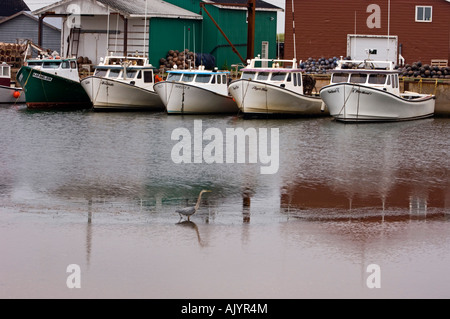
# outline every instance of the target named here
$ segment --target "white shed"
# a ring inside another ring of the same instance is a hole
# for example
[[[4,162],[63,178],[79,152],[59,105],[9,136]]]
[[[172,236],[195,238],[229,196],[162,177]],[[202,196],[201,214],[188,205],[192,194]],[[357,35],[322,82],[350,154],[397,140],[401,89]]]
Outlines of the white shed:
[[[149,39],[149,18],[188,19],[201,20],[202,16],[161,0],[63,0],[37,10],[32,13],[38,15],[41,22],[47,17],[62,17],[61,42],[61,56],[88,57],[94,64],[98,64],[101,57],[111,52],[120,55],[147,55],[151,39]],[[42,43],[42,34],[38,40]]]

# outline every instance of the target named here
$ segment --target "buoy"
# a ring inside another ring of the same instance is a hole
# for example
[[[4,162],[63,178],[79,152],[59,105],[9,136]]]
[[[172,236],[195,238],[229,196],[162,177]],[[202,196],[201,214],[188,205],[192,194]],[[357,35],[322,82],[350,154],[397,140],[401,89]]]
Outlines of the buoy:
[[[14,91],[13,96],[14,98],[18,99],[19,98],[21,93],[18,91]]]

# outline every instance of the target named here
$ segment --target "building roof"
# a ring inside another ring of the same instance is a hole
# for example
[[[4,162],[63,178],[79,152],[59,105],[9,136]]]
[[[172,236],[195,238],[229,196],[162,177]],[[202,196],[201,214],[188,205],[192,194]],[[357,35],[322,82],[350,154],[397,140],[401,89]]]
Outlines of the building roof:
[[[24,11],[28,11],[30,10],[23,0],[0,0],[0,17],[8,17],[19,12]]]
[[[0,25],[6,22],[14,19],[17,17],[22,15],[37,22],[38,22],[38,18],[30,13],[25,11],[20,11],[22,12],[18,12],[10,16],[0,19]],[[57,27],[47,23],[44,20],[43,24],[47,27],[53,29],[57,31],[61,31],[59,27],[58,29]]]
[[[200,19],[203,18],[199,15],[174,5],[161,0],[95,0],[93,1],[96,5],[96,11],[93,13],[92,1],[82,1],[79,14],[102,14],[106,15],[112,12],[117,12],[128,18],[160,17],[167,18]],[[67,0],[63,0],[33,11],[33,14],[40,15],[49,12],[61,15],[69,15],[74,14],[68,10],[68,6],[74,1],[74,5],[78,5],[81,1]]]
[[[283,9],[272,4],[266,2],[262,0],[256,0],[256,10],[277,11],[284,11]],[[220,6],[221,3],[232,4],[240,4],[238,5],[247,4],[249,0],[203,0],[203,2],[210,3],[217,3],[217,6],[221,7]],[[238,8],[240,7],[235,7]]]

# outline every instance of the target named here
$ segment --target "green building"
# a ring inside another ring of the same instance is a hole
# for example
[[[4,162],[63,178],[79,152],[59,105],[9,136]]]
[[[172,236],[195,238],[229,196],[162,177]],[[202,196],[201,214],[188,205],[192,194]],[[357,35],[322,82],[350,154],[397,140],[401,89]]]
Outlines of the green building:
[[[168,50],[177,50],[181,51],[185,49],[199,53],[212,54],[215,58],[217,68],[229,68],[233,64],[238,64],[242,62],[206,12],[200,7],[200,2],[207,3],[206,9],[241,55],[245,60],[247,53],[247,18],[248,12],[246,7],[225,6],[220,4],[247,4],[247,0],[204,1],[198,0],[165,0],[165,1],[202,16],[203,20],[194,20],[155,18],[150,19],[150,40],[149,53],[150,61],[154,66],[159,66],[159,60],[166,57]],[[255,31],[254,54],[269,58],[277,58],[277,45],[276,41],[277,29],[277,13],[283,9],[260,0],[256,0]]]

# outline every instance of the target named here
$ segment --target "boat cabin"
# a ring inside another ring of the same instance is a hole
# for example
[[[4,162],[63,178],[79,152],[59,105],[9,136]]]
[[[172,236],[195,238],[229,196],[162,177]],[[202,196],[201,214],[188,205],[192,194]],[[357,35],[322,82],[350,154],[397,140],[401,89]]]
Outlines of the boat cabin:
[[[391,65],[386,68],[378,67],[374,67],[374,65],[380,65],[379,60],[376,64],[365,61],[340,61],[346,64],[340,63],[337,68],[331,71],[331,84],[344,83],[348,83],[366,86],[379,89],[396,95],[400,95],[399,76],[399,72],[392,67],[390,62],[385,62]],[[364,68],[358,68],[358,65],[364,65]]]
[[[3,62],[4,63],[0,64],[0,85],[9,87],[11,84],[11,66]]]
[[[295,59],[291,60],[284,60],[262,59],[258,57],[247,62],[249,62],[248,66],[242,69],[241,79],[262,82],[273,85],[282,87],[297,93],[303,94],[302,70],[297,68],[297,63]],[[288,63],[292,63],[291,67],[286,67],[283,65]]]
[[[168,75],[166,81],[171,82],[177,82],[204,88],[222,95],[228,95],[228,88],[230,72],[228,71],[211,71],[205,70],[201,67],[198,69],[192,70],[174,70],[168,71]]]
[[[107,57],[104,62],[101,63],[95,67],[94,76],[124,82],[144,88],[152,88],[154,83],[154,67],[150,64],[148,64],[146,58],[138,57]]]
[[[27,60],[25,65],[31,68],[39,70],[48,73],[60,76],[75,81],[79,82],[78,64],[76,59],[33,59],[31,60]]]

